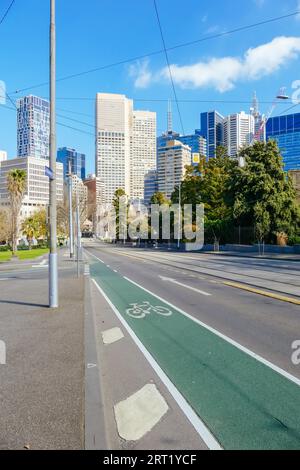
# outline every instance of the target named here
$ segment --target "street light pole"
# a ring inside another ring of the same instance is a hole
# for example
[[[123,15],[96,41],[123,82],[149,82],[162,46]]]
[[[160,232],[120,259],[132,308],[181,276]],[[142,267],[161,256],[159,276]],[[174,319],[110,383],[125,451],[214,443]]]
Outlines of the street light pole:
[[[178,235],[177,248],[180,249],[181,227],[181,182],[180,180],[179,189],[179,203],[178,220]]]
[[[49,201],[50,237],[49,271],[49,308],[58,308],[58,277],[57,254],[57,224],[56,220],[57,216],[56,197],[56,112],[55,108],[56,96],[56,42],[55,19],[55,0],[50,0],[50,150],[49,154],[50,160],[50,166],[53,176],[50,180],[49,185]]]
[[[73,226],[73,198],[72,181],[72,177],[71,162],[69,161],[68,181],[68,185],[69,213],[69,233],[70,253],[70,258],[72,259],[74,255],[74,247]]]

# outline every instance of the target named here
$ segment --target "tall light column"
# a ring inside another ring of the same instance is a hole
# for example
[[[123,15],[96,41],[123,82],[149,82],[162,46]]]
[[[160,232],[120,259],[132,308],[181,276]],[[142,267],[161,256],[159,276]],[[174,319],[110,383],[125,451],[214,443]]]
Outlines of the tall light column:
[[[57,253],[57,225],[56,188],[56,111],[55,107],[56,97],[56,41],[55,18],[55,0],[50,0],[50,150],[49,154],[50,158],[50,168],[52,172],[52,176],[49,183],[50,187],[49,189],[50,225],[50,243],[49,266],[49,308],[58,308],[58,276]]]
[[[72,260],[74,253],[74,247],[73,226],[73,200],[72,179],[72,174],[71,163],[69,160],[68,184],[68,189],[69,209],[69,233],[70,253],[70,257]]]

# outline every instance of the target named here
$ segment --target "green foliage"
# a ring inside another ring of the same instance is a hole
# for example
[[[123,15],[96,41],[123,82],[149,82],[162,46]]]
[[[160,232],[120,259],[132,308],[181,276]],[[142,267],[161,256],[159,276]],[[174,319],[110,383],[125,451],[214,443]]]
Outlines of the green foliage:
[[[24,220],[22,224],[22,229],[23,235],[27,236],[27,240],[29,245],[29,249],[31,249],[33,239],[44,238],[47,234],[46,211],[42,209],[33,214],[33,215]]]
[[[151,204],[164,205],[170,205],[170,200],[166,198],[164,194],[161,192],[155,192],[151,198]]]
[[[244,158],[246,163],[245,167],[240,168],[237,163],[237,159],[229,158],[226,154],[226,149],[219,147],[216,152],[216,158],[209,159],[206,163],[201,162],[197,167],[187,167],[186,175],[181,187],[181,196],[182,204],[198,204],[203,203],[205,208],[205,219],[206,241],[232,242],[234,226],[254,227],[256,239],[260,241],[275,242],[279,234],[285,234],[291,240],[299,234],[300,210],[296,202],[296,194],[291,180],[284,171],[282,159],[276,142],[270,141],[266,143],[257,142],[252,146],[246,147],[240,152],[240,156]],[[172,202],[179,202],[179,188],[176,188],[172,196]]]
[[[296,202],[296,195],[291,181],[284,171],[282,159],[277,145],[273,140],[266,143],[257,142],[252,146],[246,148],[241,151],[240,155],[245,158],[246,164],[244,168],[235,167],[231,173],[230,182],[228,186],[227,200],[231,202],[233,209],[233,216],[236,222],[243,226],[247,226],[254,225],[258,240],[264,240],[270,242],[274,242],[278,233],[285,233],[289,236],[295,235],[299,229],[300,212]]]

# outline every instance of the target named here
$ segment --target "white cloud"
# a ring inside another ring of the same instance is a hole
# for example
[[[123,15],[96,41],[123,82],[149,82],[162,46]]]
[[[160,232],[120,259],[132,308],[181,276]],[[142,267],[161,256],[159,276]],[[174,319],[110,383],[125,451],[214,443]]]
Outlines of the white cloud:
[[[150,70],[149,69],[149,60],[145,60],[141,62],[139,61],[135,64],[130,66],[129,70],[129,74],[130,76],[135,78],[134,85],[137,88],[145,88],[149,86],[152,79],[152,74]]]
[[[243,57],[234,57],[212,58],[205,62],[200,62],[190,65],[171,65],[172,74],[175,83],[183,88],[199,88],[210,87],[214,88],[220,92],[224,92],[233,89],[238,81],[243,80],[257,80],[265,76],[271,75],[292,60],[296,59],[299,55],[300,51],[300,37],[282,37],[275,38],[270,42],[247,50]],[[164,68],[155,74],[149,72],[148,63],[145,66],[140,68],[140,73],[136,79],[136,86],[140,85],[147,86],[152,82],[158,81],[162,79],[169,79],[168,69]]]

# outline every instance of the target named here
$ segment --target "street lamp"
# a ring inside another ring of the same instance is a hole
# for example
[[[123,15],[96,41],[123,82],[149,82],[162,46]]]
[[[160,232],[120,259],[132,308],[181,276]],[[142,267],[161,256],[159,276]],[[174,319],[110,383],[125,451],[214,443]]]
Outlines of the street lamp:
[[[56,96],[56,42],[55,19],[55,0],[50,0],[50,146],[49,151],[50,169],[53,176],[49,181],[49,210],[50,232],[50,243],[49,266],[49,308],[58,308],[58,274],[57,251],[57,213],[56,190],[56,112],[55,108]]]

